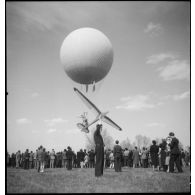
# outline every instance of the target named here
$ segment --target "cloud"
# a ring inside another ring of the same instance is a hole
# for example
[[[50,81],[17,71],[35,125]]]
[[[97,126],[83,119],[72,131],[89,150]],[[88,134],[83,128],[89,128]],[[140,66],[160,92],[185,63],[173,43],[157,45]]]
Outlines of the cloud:
[[[186,91],[180,94],[170,95],[165,96],[164,99],[171,99],[175,101],[178,101],[183,100],[189,97],[190,97],[190,91],[188,91],[190,90]]]
[[[91,11],[90,7],[85,6],[85,10],[81,9],[81,6],[78,6],[80,3],[74,5],[70,2],[63,2],[65,3],[59,2],[51,3],[46,2],[42,3],[38,2],[15,2],[11,3],[8,3],[6,7],[7,12],[7,16],[8,30],[12,31],[12,25],[13,27],[30,33],[36,30],[44,32],[58,32],[58,28],[65,30],[65,29],[69,31],[76,28],[74,26],[81,26],[82,22],[90,21],[94,18],[93,16],[96,12]]]
[[[69,121],[61,118],[54,118],[49,120],[47,119],[46,118],[45,123],[49,126],[53,126],[57,124],[60,124],[68,122]]]
[[[80,130],[76,128],[71,129],[65,130],[65,134],[75,134],[79,133]]]
[[[168,65],[164,66],[162,66],[156,70],[159,72],[159,76],[165,81],[176,80],[182,80],[186,79],[189,80],[190,78],[190,67],[187,61],[185,60],[173,60],[169,62]]]
[[[17,119],[16,122],[18,124],[27,124],[31,123],[31,120],[30,120],[26,118],[19,118],[21,119]]]
[[[158,107],[164,105],[166,102],[166,100],[180,101],[185,99],[189,97],[190,95],[190,90],[184,92],[183,93],[171,95],[159,96],[158,94],[151,92],[145,95],[137,95],[125,97],[123,97],[120,99],[122,103],[121,105],[116,106],[116,109],[123,109],[131,111],[142,111],[146,109],[150,109]],[[148,126],[162,126],[162,124],[158,123],[150,123],[152,124],[148,124]]]
[[[30,3],[19,2],[15,3],[10,3],[7,5],[7,9],[8,13],[12,18],[13,16],[14,23],[12,24],[19,25],[21,29],[28,32],[35,28],[41,31],[46,31],[54,29],[56,25],[59,25],[61,21],[57,17],[57,11],[58,10],[53,8],[52,5],[46,4],[42,4],[34,2]]]
[[[180,100],[186,99],[186,98],[190,97],[190,91],[186,91],[186,92],[176,95],[173,96],[173,99],[177,101]]]
[[[158,54],[152,55],[147,58],[146,64],[160,64],[158,63],[165,61],[163,60],[171,59],[175,59],[176,57],[176,56],[170,53],[162,53]]]
[[[171,53],[159,53],[161,54],[157,54],[149,56],[146,61],[146,64],[154,64],[159,66],[155,70],[159,73],[159,77],[163,79],[164,81],[177,80],[185,80],[185,79],[189,80],[190,78],[190,66],[187,60],[182,60],[178,58],[180,57]]]
[[[48,129],[47,133],[53,133],[57,131],[57,129],[51,128],[52,129]]]
[[[150,99],[150,95],[138,95],[130,97],[125,97],[121,98],[121,101],[125,102],[121,105],[115,107],[118,109],[124,109],[128,110],[137,111],[143,110],[148,108],[152,108],[156,107],[156,105],[152,103],[149,103]]]
[[[155,24],[151,22],[150,22],[144,30],[144,32],[148,34],[152,37],[154,37],[160,35],[163,31],[163,26],[162,28],[161,24],[157,23],[159,24]]]
[[[35,98],[39,96],[39,93],[35,92],[34,93],[33,92],[31,96],[34,98]]]

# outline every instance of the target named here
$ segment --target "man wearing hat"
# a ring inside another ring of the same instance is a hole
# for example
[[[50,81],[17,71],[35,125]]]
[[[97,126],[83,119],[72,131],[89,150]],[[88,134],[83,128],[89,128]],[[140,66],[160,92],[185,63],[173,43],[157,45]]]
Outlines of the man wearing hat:
[[[182,167],[181,169],[180,158],[179,142],[179,141],[175,136],[173,132],[170,132],[169,135],[171,138],[170,148],[171,152],[170,153],[170,160],[169,165],[170,167],[169,172],[174,172],[174,163],[175,163],[178,170],[178,172],[183,172]]]
[[[68,151],[66,152],[67,166],[67,170],[72,170],[72,165],[73,153],[71,148],[70,147],[70,146],[67,147]]]
[[[121,146],[119,145],[119,141],[117,140],[115,141],[116,145],[115,144],[113,152],[114,156],[114,167],[116,172],[121,172],[121,167],[122,155],[123,155]]]

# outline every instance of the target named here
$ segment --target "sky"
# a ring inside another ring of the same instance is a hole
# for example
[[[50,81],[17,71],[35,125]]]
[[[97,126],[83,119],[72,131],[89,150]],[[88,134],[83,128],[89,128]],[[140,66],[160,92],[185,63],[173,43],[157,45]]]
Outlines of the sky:
[[[59,56],[61,44],[67,35],[78,28],[89,27],[102,31],[109,39],[113,46],[114,56],[112,68],[104,80],[97,84],[97,89],[95,93],[90,92],[84,93],[101,111],[109,111],[108,116],[124,130],[120,132],[110,126],[103,124],[113,139],[121,141],[129,138],[131,142],[135,141],[135,136],[140,134],[152,138],[166,138],[171,130],[184,146],[190,145],[190,16],[190,2],[166,2],[156,1],[146,2],[116,1],[70,2],[6,2],[6,11],[7,61],[7,90],[9,94],[7,98],[7,150],[11,152],[22,151],[26,149],[34,150],[42,144],[48,151],[54,148],[58,152],[70,145],[75,150],[85,148],[86,136],[75,125],[82,120],[78,117],[83,111],[88,112],[88,116],[91,121],[95,116],[81,101],[72,89],[76,87],[81,88],[67,76],[63,69]]]

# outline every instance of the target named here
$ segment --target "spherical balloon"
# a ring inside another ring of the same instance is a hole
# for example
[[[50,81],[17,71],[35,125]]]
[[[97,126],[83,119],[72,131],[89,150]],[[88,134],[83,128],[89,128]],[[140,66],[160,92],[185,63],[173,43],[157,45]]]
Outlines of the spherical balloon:
[[[91,28],[80,28],[70,33],[64,40],[61,47],[60,54],[61,63],[63,64],[65,71],[70,78],[74,81],[78,83],[87,85],[102,80],[108,73],[111,68],[113,60],[113,51],[112,46],[109,40],[101,31]]]

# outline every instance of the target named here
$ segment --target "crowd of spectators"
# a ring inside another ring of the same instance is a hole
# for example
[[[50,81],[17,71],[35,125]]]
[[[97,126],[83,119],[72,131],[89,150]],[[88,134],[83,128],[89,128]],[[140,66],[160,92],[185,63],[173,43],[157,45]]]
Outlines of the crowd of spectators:
[[[118,153],[114,152],[115,148],[111,149],[104,150],[104,168],[115,168],[117,159],[118,158],[120,161],[121,167],[129,167],[136,168],[140,167],[145,168],[152,168],[159,171],[161,170],[169,172],[175,162],[175,165],[174,167],[179,166],[183,167],[190,166],[191,157],[190,150],[179,149],[177,161],[173,162],[170,162],[171,156],[171,150],[167,140],[163,140],[158,146],[154,140],[150,147],[143,147],[139,148],[135,146],[134,150],[126,148],[121,148],[121,152],[118,157],[115,157]],[[44,172],[45,168],[66,168],[71,171],[72,168],[94,168],[95,164],[95,151],[92,149],[87,151],[86,149],[75,152],[69,147],[63,151],[57,152],[53,149],[51,151],[47,151],[42,145],[35,151],[30,151],[27,148],[26,151],[22,152],[19,150],[15,153],[9,154],[7,151],[7,165],[8,167],[28,169],[36,169],[40,172]],[[170,164],[173,163],[173,165]]]

